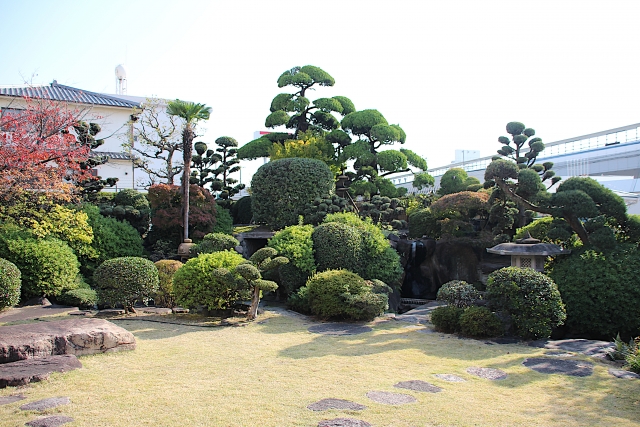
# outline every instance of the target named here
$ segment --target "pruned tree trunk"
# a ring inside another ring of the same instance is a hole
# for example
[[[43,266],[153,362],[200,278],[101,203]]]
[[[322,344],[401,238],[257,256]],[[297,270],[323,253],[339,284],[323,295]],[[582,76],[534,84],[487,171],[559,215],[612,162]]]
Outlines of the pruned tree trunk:
[[[250,320],[254,320],[257,318],[257,314],[260,298],[260,290],[258,286],[254,286],[253,289],[253,294],[251,304],[249,309],[247,313],[247,319]]]

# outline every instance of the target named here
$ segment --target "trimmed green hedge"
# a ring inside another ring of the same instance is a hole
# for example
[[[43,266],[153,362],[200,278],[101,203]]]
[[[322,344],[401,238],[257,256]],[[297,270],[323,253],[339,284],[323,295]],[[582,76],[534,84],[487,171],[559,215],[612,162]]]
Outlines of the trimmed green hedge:
[[[18,304],[20,298],[21,284],[21,272],[14,264],[7,260],[0,258],[0,310],[14,306]]]
[[[333,173],[325,163],[317,159],[303,158],[287,158],[272,161],[260,167],[251,180],[253,218],[256,222],[266,224],[276,230],[298,223],[298,218],[303,212],[306,206],[316,198],[332,192],[334,185]]]
[[[222,251],[209,254],[202,254],[187,261],[173,276],[173,289],[178,305],[189,308],[196,308],[200,306],[205,306],[210,310],[231,308],[235,302],[251,297],[246,293],[240,290],[231,288],[226,282],[217,276],[217,270],[222,268],[232,271],[240,264],[246,261],[240,254],[232,251]]]
[[[318,271],[322,271],[343,268],[355,272],[361,271],[362,250],[362,240],[361,235],[358,230],[351,226],[343,223],[332,222],[323,224],[317,227],[312,234],[313,245],[315,252],[315,257]]]
[[[202,241],[194,247],[192,248],[191,252],[197,254],[211,253],[221,251],[234,249],[235,247],[239,245],[239,241],[234,237],[225,233],[216,232],[205,235]]]
[[[167,307],[172,308],[176,306],[175,295],[173,288],[173,278],[177,270],[181,268],[183,264],[179,261],[173,260],[161,260],[154,263],[158,270],[159,276],[159,288],[153,296],[156,307]]]
[[[131,310],[138,299],[151,297],[158,289],[159,283],[159,277],[157,268],[150,260],[138,257],[120,257],[108,260],[101,264],[94,273],[94,284],[100,301],[113,306],[121,303],[127,310]]]

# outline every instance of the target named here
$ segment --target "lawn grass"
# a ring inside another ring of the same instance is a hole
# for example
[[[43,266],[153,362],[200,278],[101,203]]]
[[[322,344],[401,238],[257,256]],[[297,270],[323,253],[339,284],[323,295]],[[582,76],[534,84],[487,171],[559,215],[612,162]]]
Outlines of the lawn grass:
[[[349,336],[330,336],[308,333],[311,320],[268,312],[255,322],[235,327],[203,327],[152,322],[136,319],[114,321],[135,334],[138,344],[136,351],[81,357],[82,369],[62,374],[55,374],[47,381],[19,388],[0,389],[0,396],[23,393],[28,399],[0,407],[0,426],[18,426],[39,416],[36,412],[18,410],[21,404],[49,397],[68,396],[72,403],[46,412],[74,417],[76,426],[316,426],[320,420],[347,417],[362,419],[376,426],[638,426],[640,422],[640,381],[617,379],[608,374],[608,365],[584,358],[595,363],[593,376],[575,377],[540,374],[522,366],[523,358],[543,355],[545,350],[521,345],[491,345],[437,333],[427,333],[407,323],[390,320],[373,324],[373,332]],[[324,398],[347,399],[368,406],[364,411],[310,411],[305,406]],[[372,390],[410,394],[417,398],[417,403],[393,406],[376,403],[365,397]],[[441,393],[422,393],[392,387],[395,383],[408,380],[423,380],[443,388]],[[465,373],[472,366],[500,368],[509,374],[503,381],[489,381]],[[439,373],[452,373],[467,379],[462,383],[449,383],[433,376]]]

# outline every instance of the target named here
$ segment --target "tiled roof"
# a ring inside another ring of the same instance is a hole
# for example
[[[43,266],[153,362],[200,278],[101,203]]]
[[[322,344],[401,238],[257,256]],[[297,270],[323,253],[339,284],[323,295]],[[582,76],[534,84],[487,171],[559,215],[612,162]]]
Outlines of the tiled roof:
[[[34,86],[10,86],[0,87],[0,96],[24,97],[48,99],[76,103],[129,108],[140,107],[140,103],[107,95],[87,91],[59,84],[55,80],[50,85]]]
[[[124,152],[109,152],[95,151],[91,151],[91,154],[97,156],[104,156],[113,159],[131,160],[132,156],[128,153]]]

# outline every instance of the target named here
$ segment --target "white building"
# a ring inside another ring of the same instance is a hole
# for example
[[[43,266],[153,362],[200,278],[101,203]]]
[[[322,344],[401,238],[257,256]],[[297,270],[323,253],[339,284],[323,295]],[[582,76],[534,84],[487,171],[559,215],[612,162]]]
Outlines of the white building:
[[[134,169],[131,154],[122,150],[121,144],[132,132],[132,115],[140,106],[140,102],[129,100],[116,96],[100,94],[59,84],[54,80],[50,85],[34,86],[27,85],[15,86],[0,86],[0,114],[7,110],[25,109],[26,103],[25,98],[54,100],[65,104],[71,109],[76,109],[83,112],[83,121],[98,123],[102,129],[95,137],[104,140],[104,144],[95,151],[96,155],[106,156],[109,160],[96,168],[96,174],[104,178],[114,177],[118,179],[116,187],[110,190],[129,188],[138,189],[136,173],[141,173]]]

